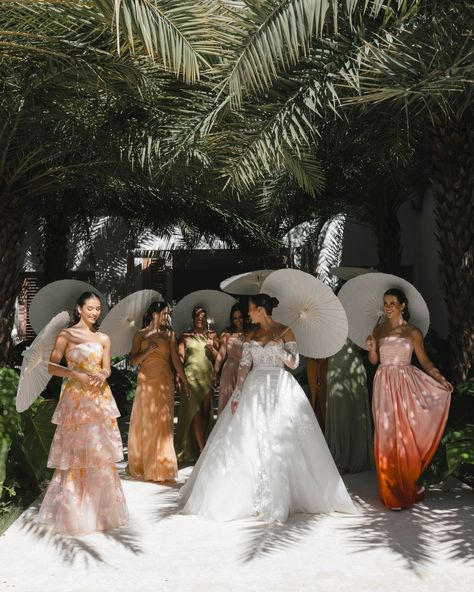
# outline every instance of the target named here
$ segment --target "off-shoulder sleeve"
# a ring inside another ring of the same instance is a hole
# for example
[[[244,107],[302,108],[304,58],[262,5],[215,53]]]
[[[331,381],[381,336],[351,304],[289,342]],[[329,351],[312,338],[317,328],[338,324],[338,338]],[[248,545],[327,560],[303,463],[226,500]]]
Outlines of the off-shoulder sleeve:
[[[249,342],[244,342],[242,352],[242,354],[238,370],[237,377],[236,386],[234,390],[232,395],[231,400],[235,401],[239,401],[241,397],[242,393],[242,388],[246,378],[251,369],[253,364],[253,360],[250,348]]]
[[[281,358],[285,365],[292,369],[298,368],[299,362],[299,355],[297,350],[297,346],[295,341],[287,341],[289,342],[284,342],[282,351]]]

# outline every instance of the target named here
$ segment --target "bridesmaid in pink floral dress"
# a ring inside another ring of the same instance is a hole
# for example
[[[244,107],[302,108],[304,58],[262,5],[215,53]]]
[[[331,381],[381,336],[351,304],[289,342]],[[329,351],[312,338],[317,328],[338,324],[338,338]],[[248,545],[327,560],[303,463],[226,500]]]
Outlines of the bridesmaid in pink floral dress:
[[[238,367],[241,359],[245,330],[246,326],[245,319],[245,311],[239,302],[232,306],[230,314],[230,327],[221,334],[220,341],[220,347],[218,355],[215,362],[214,369],[216,376],[222,370],[220,381],[217,415],[219,416],[225,407],[233,392],[236,384]]]
[[[121,438],[116,419],[120,414],[106,380],[110,375],[110,340],[105,334],[98,332],[96,322],[100,314],[100,300],[96,294],[89,292],[80,295],[73,318],[74,325],[58,334],[50,359],[49,372],[67,379],[52,420],[57,426],[49,454],[48,467],[56,468],[39,511],[39,521],[53,526],[58,532],[75,535],[108,530],[121,526],[128,521],[128,512],[119,477],[114,463],[123,459]],[[64,355],[69,367],[56,367]]]
[[[380,497],[385,507],[395,510],[405,509],[424,498],[424,488],[419,489],[416,482],[433,458],[444,430],[448,415],[450,403],[451,386],[429,359],[424,348],[422,335],[419,329],[408,323],[408,301],[402,290],[390,289],[384,295],[384,311],[386,322],[375,327],[372,335],[368,337],[369,359],[373,364],[381,361],[374,380],[373,397],[374,433],[374,452]],[[425,372],[411,365],[413,350]]]

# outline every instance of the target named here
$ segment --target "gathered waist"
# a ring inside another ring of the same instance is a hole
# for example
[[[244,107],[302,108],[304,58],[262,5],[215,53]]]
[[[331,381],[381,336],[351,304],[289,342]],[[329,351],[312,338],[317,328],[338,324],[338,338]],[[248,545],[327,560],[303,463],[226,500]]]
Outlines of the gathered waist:
[[[405,362],[396,362],[393,361],[389,362],[382,362],[380,363],[380,367],[404,367],[411,366],[411,364],[409,361]]]

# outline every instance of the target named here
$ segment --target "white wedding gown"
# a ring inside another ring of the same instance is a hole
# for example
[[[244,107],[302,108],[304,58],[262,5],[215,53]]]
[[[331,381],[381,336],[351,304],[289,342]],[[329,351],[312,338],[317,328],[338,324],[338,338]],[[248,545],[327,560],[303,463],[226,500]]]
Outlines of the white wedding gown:
[[[194,514],[218,521],[227,521],[257,515],[263,520],[285,522],[292,512],[323,513],[334,511],[349,513],[358,513],[338,472],[307,397],[293,376],[284,369],[284,363],[294,369],[299,363],[295,342],[270,342],[263,346],[255,341],[245,342],[234,397],[241,395],[236,413],[232,416],[230,400],[222,412],[194,469],[179,495],[183,514]]]

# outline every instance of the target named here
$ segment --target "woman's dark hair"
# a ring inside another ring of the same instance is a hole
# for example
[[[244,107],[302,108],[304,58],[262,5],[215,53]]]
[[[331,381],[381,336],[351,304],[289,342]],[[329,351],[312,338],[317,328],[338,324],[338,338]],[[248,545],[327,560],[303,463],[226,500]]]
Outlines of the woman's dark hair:
[[[278,298],[272,297],[267,294],[262,293],[255,295],[249,296],[249,301],[251,301],[254,305],[259,307],[263,307],[268,315],[271,315],[273,308],[277,307],[279,303]]]
[[[193,308],[192,312],[192,316],[193,322],[198,311],[203,310],[207,318],[207,312],[203,306],[197,305]]]
[[[70,316],[70,320],[69,327],[70,327],[76,324],[80,321],[81,317],[79,313],[78,307],[83,307],[86,301],[90,299],[97,299],[100,303],[100,298],[98,294],[92,291],[88,291],[82,293],[77,300],[76,304]],[[99,323],[96,321],[92,327],[97,331],[99,328]]]
[[[410,317],[410,314],[408,306],[408,300],[403,290],[396,288],[392,288],[387,290],[384,294],[384,296],[393,296],[397,298],[399,304],[406,304],[402,312],[402,316],[405,321],[408,321]]]
[[[229,319],[229,328],[230,332],[233,332],[237,329],[234,325],[233,316],[236,311],[240,311],[242,316],[243,322],[243,331],[245,332],[248,327],[248,314],[241,302],[237,302],[232,305],[230,312]]]
[[[146,327],[152,320],[154,313],[159,313],[163,310],[168,307],[169,309],[169,304],[165,301],[153,301],[149,306],[143,318],[143,323],[142,328]]]

